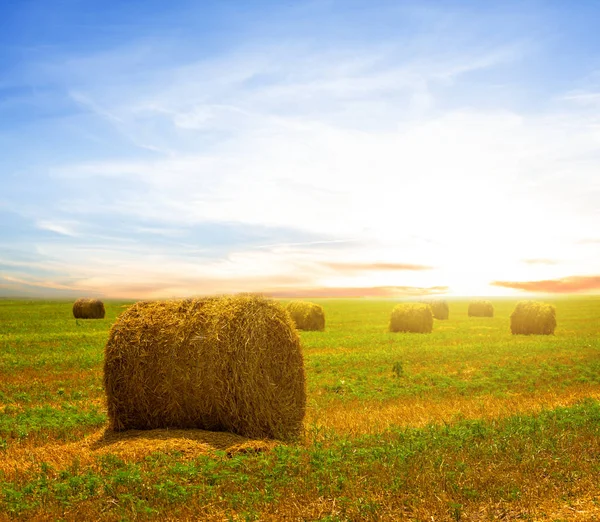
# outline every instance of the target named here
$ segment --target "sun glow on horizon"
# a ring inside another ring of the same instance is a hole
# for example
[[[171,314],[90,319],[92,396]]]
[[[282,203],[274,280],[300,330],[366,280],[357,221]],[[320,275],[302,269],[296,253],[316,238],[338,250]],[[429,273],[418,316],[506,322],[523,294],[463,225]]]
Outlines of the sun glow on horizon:
[[[162,33],[143,21],[152,7],[107,10],[96,19],[82,6],[69,6],[67,31],[44,25],[29,11],[13,7],[28,30],[0,37],[23,39],[18,46],[7,39],[6,97],[0,107],[0,144],[5,145],[0,196],[0,295],[100,295],[120,297],[153,297],[241,292],[338,294],[407,295],[525,295],[536,290],[558,293],[599,291],[600,162],[600,82],[589,57],[591,40],[581,40],[581,20],[574,9],[557,16],[549,7],[502,8],[498,5],[420,8],[417,3],[348,9],[343,3],[300,2],[296,5],[248,6],[245,18],[233,21],[229,9],[210,11],[201,3],[182,8],[172,5]],[[198,19],[214,22],[215,34],[197,30]],[[493,13],[501,15],[507,30],[499,32]],[[393,31],[370,31],[384,20]],[[330,25],[342,15],[347,25]],[[558,79],[547,71],[565,71]]]

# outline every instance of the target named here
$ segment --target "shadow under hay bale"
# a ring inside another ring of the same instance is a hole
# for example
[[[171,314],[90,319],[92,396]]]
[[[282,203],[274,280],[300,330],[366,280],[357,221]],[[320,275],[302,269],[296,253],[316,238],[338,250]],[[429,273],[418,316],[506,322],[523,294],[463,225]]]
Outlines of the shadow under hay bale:
[[[0,460],[0,472],[5,478],[10,479],[37,469],[43,463],[58,469],[66,469],[76,461],[83,467],[95,464],[98,458],[108,454],[128,462],[142,462],[149,456],[157,453],[176,454],[179,460],[195,460],[201,455],[220,458],[223,451],[229,457],[241,454],[269,452],[280,444],[275,440],[250,439],[232,433],[216,432],[194,429],[179,430],[175,429],[133,430],[118,432],[100,429],[75,442],[51,443],[35,447],[15,445],[5,452]]]
[[[293,439],[301,433],[306,401],[304,364],[298,335],[288,314],[276,302],[254,295],[240,295],[187,300],[136,303],[121,315],[111,329],[105,351],[104,378],[110,428],[114,430],[172,428],[194,428],[213,431],[226,431],[253,438]]]
[[[325,327],[325,315],[323,309],[320,305],[314,303],[302,301],[293,301],[286,304],[286,309],[290,315],[295,324],[297,329],[311,331],[323,331]]]
[[[196,457],[201,454],[209,454],[219,451],[225,451],[228,456],[244,453],[258,453],[272,449],[277,445],[276,441],[251,439],[233,433],[223,432],[215,432],[196,429],[155,429],[153,430],[130,430],[122,432],[107,430],[99,437],[89,443],[90,451],[105,452],[136,460],[140,460],[152,453],[159,451],[164,453],[175,452],[179,454]]]
[[[449,316],[449,306],[447,302],[443,300],[436,300],[429,303],[431,307],[433,318],[440,320],[448,320]]]
[[[491,301],[485,300],[477,300],[469,303],[468,310],[468,317],[494,317],[494,309],[493,305]]]
[[[75,301],[73,305],[73,314],[76,319],[101,319],[105,317],[105,308],[103,302],[97,299],[80,298]]]
[[[520,301],[516,306],[510,317],[512,334],[529,335],[534,334],[545,335],[549,335],[553,334],[556,326],[556,313],[553,305],[535,301]]]
[[[389,329],[392,332],[403,332],[426,333],[431,333],[433,326],[433,317],[431,305],[422,303],[415,303],[413,304],[399,304],[394,307],[391,314]]]

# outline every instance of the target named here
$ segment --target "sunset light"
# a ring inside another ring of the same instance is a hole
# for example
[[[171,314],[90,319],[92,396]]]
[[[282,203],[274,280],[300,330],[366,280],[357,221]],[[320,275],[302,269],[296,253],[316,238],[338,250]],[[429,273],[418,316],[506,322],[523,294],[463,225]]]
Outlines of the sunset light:
[[[0,520],[241,522],[600,521],[600,1],[477,0],[0,0]]]
[[[33,29],[26,34],[3,35],[18,41],[7,53],[0,135],[4,149],[0,197],[0,294],[147,298],[253,291],[276,295],[320,294],[403,297],[417,294],[484,295],[598,291],[600,202],[597,74],[588,62],[557,52],[578,30],[567,25],[558,41],[554,29],[564,16],[550,8],[537,10],[533,28],[527,9],[476,8],[467,17],[459,10],[384,3],[379,10],[345,13],[344,30],[331,30],[339,7],[310,2],[248,11],[246,18],[229,18],[225,8],[211,14],[224,34],[190,30],[203,16],[203,8],[187,5],[159,33],[152,30],[162,11],[138,13],[135,25],[103,37],[89,30],[63,35],[57,27],[36,38],[35,26],[41,22],[25,9],[13,14]],[[511,31],[488,31],[494,14],[512,19]],[[367,27],[392,19],[405,30],[372,33]],[[565,73],[548,81],[548,68],[565,68]],[[83,7],[68,12],[74,18],[87,16]],[[581,278],[576,286],[558,284],[572,277]],[[105,16],[126,17],[134,15],[117,10]]]

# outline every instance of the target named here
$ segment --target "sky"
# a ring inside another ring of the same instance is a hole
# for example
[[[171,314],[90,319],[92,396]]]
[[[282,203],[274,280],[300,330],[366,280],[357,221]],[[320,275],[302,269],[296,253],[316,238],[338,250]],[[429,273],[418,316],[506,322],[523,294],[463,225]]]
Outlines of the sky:
[[[542,294],[600,293],[600,46],[600,5],[594,1],[397,1],[317,0],[284,2],[263,0],[178,1],[12,0],[0,3],[0,296],[58,297],[157,298],[253,291],[280,297],[339,297],[508,296]]]

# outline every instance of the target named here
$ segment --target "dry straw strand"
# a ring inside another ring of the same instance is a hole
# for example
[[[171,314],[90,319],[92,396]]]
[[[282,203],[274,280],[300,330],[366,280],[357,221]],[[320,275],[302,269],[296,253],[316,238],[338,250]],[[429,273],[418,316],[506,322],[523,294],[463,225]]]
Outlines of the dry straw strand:
[[[556,327],[556,311],[553,305],[535,301],[520,301],[516,306],[510,317],[512,334],[528,335],[535,334],[549,335],[553,334]]]
[[[119,432],[102,429],[91,433],[83,438],[73,442],[52,442],[32,448],[25,446],[13,445],[10,451],[5,452],[0,460],[0,473],[6,480],[36,470],[42,462],[50,465],[56,469],[66,469],[76,460],[83,466],[92,465],[100,456],[111,454],[127,462],[138,463],[154,453],[159,452],[167,454],[176,452],[179,460],[196,460],[200,455],[215,456],[222,451],[228,456],[272,451],[278,445],[278,441],[262,439],[249,439],[232,433],[207,431],[194,429],[175,429],[131,430]]]
[[[433,317],[431,305],[423,303],[417,303],[413,304],[399,304],[394,307],[391,314],[389,329],[392,332],[402,332],[431,333],[433,326]]]
[[[476,300],[470,302],[468,308],[468,317],[494,317],[494,309],[493,305],[491,301],[485,300]]]
[[[306,406],[305,373],[299,337],[288,314],[275,302],[256,295],[241,295],[172,301],[138,302],[120,316],[111,329],[105,351],[104,377],[110,429],[118,431],[127,429],[192,428],[215,431],[226,431],[253,438],[293,439],[300,435]]]
[[[77,319],[103,319],[105,316],[105,310],[103,302],[98,299],[88,298],[80,298],[75,301],[73,305],[73,316]]]
[[[322,306],[315,303],[302,301],[291,301],[286,305],[286,309],[290,315],[297,329],[311,331],[323,331],[325,327],[325,315]]]
[[[429,303],[431,307],[433,316],[435,319],[442,320],[447,320],[449,317],[449,308],[448,303],[444,300],[436,300]]]

